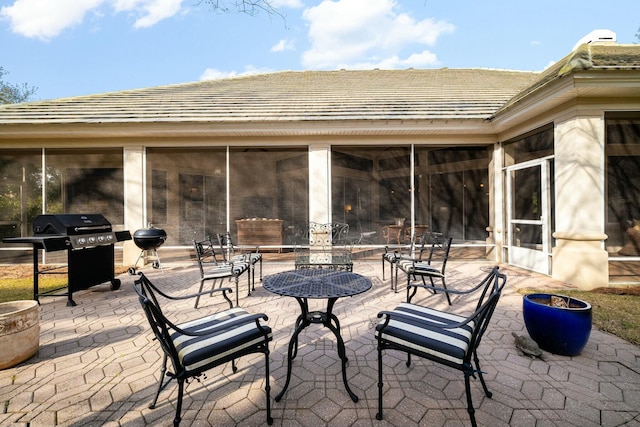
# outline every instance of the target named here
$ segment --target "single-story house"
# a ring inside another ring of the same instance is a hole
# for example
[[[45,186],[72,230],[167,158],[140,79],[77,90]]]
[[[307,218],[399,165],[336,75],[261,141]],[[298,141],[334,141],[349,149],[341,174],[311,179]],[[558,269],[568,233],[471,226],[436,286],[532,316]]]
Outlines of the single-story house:
[[[427,229],[453,237],[455,245],[482,248],[482,257],[544,273],[587,289],[608,285],[611,266],[624,269],[640,263],[640,45],[622,45],[610,40],[595,40],[582,44],[543,72],[486,69],[420,69],[349,71],[290,71],[0,106],[0,233],[2,237],[30,235],[32,218],[41,213],[102,213],[118,229],[136,230],[152,224],[168,232],[166,247],[191,247],[193,239],[227,231],[242,244],[258,244],[265,250],[294,246],[309,221],[347,223],[354,241],[375,248],[401,240],[417,229]],[[122,262],[132,264],[141,251],[130,240],[122,244]],[[1,245],[0,260],[10,260],[17,247]],[[388,235],[389,225],[401,224],[403,235]]]

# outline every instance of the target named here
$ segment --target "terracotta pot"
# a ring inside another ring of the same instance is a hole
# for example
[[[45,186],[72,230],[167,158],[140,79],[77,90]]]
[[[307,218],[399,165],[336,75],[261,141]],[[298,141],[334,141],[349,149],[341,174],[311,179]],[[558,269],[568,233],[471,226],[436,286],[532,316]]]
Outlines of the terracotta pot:
[[[39,337],[40,333],[39,316],[39,306],[37,301],[29,300],[11,301],[10,302],[0,303],[0,369],[5,369],[16,365],[30,358],[36,354],[39,348]]]
[[[541,293],[523,295],[523,314],[525,325],[530,336],[544,350],[554,354],[570,356],[578,355],[585,346],[589,338],[592,324],[592,308],[590,304],[581,300],[560,295]],[[557,307],[550,304],[551,296],[560,298],[567,302],[568,307]]]

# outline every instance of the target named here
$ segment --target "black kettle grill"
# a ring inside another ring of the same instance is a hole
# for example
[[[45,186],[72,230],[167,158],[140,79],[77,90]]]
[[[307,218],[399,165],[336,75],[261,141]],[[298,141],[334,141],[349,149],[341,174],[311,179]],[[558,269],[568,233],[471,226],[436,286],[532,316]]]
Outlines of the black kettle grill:
[[[144,252],[152,250],[154,260],[152,265],[154,269],[161,268],[161,265],[157,250],[164,243],[167,238],[167,234],[163,229],[150,226],[150,227],[137,230],[134,232],[133,237],[134,243],[142,250],[134,265],[127,270],[130,275],[135,275],[137,265],[141,257],[146,253]]]

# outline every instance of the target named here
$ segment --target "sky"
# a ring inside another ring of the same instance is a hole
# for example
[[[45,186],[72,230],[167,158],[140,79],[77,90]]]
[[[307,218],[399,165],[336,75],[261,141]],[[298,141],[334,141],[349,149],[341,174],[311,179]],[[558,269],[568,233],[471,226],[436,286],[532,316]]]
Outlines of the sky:
[[[604,29],[613,31],[619,44],[639,43],[640,0],[536,0],[271,0],[279,14],[262,12],[252,15],[235,12],[235,0],[224,0],[231,11],[214,10],[210,0],[0,0],[0,65],[6,73],[2,79],[7,83],[37,88],[33,101],[193,82],[204,80],[286,70],[391,69],[424,68],[486,68],[531,71],[541,71],[570,53],[578,41],[594,30]]]

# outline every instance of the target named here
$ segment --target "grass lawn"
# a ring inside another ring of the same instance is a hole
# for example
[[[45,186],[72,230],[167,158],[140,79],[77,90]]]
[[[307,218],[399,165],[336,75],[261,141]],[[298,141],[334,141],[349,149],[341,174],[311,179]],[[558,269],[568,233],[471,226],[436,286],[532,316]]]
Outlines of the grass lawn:
[[[33,299],[33,277],[27,278],[0,278],[0,302],[5,302],[19,300],[28,300]],[[42,293],[66,286],[68,282],[66,275],[55,276],[39,278],[39,292]]]
[[[33,299],[33,271],[31,265],[13,265],[7,266],[0,266],[0,303],[5,302],[19,300],[29,300]],[[65,287],[61,292],[66,292],[66,288],[68,281],[65,267],[48,274],[39,276],[39,293],[43,293]],[[127,271],[126,267],[116,266],[115,271],[116,276]],[[49,268],[52,266],[44,266],[40,268]]]

